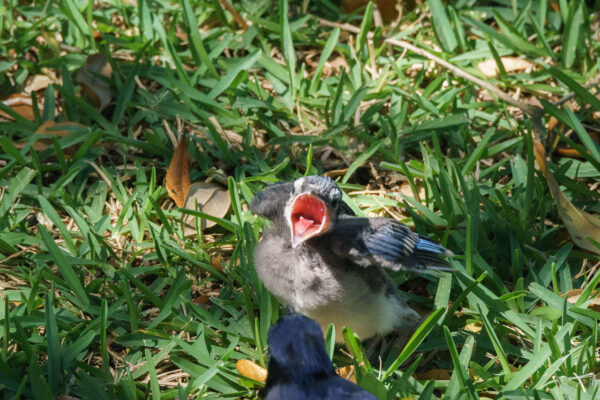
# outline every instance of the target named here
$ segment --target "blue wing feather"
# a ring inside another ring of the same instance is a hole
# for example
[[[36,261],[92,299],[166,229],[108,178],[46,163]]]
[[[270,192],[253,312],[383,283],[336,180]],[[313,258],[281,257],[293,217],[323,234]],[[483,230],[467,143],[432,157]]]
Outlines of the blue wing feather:
[[[380,218],[345,218],[340,221],[333,234],[335,243],[334,247],[341,256],[345,254],[361,265],[366,266],[379,264],[384,267],[396,270],[404,268],[421,270],[430,267],[441,269],[449,265],[442,257],[453,255],[441,245],[429,238],[413,232],[406,226],[395,220]]]

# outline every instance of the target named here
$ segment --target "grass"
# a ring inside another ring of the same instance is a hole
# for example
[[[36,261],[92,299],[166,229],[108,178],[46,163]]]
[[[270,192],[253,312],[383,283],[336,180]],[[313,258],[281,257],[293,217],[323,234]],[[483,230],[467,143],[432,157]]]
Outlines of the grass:
[[[32,92],[29,119],[2,103],[0,174],[0,390],[5,398],[57,398],[64,395],[87,399],[257,398],[263,385],[237,373],[235,362],[247,358],[265,367],[268,359],[267,331],[284,311],[262,286],[252,266],[252,252],[265,222],[248,212],[247,203],[266,183],[326,172],[338,180],[353,208],[360,213],[393,217],[442,242],[457,255],[451,261],[454,272],[422,277],[403,273],[394,276],[412,304],[433,312],[404,349],[390,348],[375,363],[349,330],[346,344],[332,353],[336,366],[354,365],[358,383],[382,399],[411,398],[592,399],[598,397],[598,309],[588,306],[598,294],[600,256],[573,245],[545,179],[534,163],[534,141],[542,141],[551,157],[547,164],[568,200],[589,213],[600,215],[600,159],[597,84],[600,57],[599,18],[587,1],[420,2],[394,25],[383,28],[374,23],[372,5],[363,14],[343,15],[334,1],[241,0],[232,3],[249,29],[243,30],[229,11],[214,0],[58,1],[39,2],[8,0],[0,5],[0,94],[25,93],[36,74],[53,78],[46,88]],[[229,188],[232,210],[216,227],[185,237],[181,217],[192,212],[175,207],[162,184],[174,149],[170,131],[188,133],[192,181],[211,179]],[[77,72],[91,53],[105,54],[113,72],[106,80],[113,94],[109,105],[100,112],[78,84]],[[529,60],[529,69],[514,71],[503,65],[495,77],[485,77],[476,64],[508,56]],[[66,136],[40,134],[36,129],[46,120],[74,123]],[[455,71],[383,38],[405,41],[452,64]],[[493,96],[456,70],[481,79],[511,97]],[[528,114],[529,104],[540,105],[541,115]],[[580,297],[567,298],[574,288],[584,289]]]

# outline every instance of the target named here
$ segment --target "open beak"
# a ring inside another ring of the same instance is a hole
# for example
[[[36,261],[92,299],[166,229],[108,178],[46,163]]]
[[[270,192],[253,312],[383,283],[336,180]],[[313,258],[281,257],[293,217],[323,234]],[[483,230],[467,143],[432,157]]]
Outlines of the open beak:
[[[313,194],[305,193],[297,196],[292,203],[288,221],[290,226],[292,246],[294,248],[305,241],[313,237],[326,232],[331,228],[332,223],[331,213],[323,200]]]

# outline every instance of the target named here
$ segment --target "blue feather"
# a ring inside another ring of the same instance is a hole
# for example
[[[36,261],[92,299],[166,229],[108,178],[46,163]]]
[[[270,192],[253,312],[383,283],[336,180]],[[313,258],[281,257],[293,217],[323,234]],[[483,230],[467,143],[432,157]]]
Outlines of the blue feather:
[[[437,243],[432,241],[428,238],[418,238],[420,239],[416,242],[415,249],[418,250],[431,252],[439,254],[445,254],[446,250],[445,248]]]
[[[317,400],[335,400],[339,399],[358,400],[376,400],[375,396],[349,381],[337,376],[326,351],[322,332],[318,324],[314,320],[298,314],[284,317],[270,330],[268,338],[271,354],[269,365],[265,400],[285,399],[294,400],[312,399]]]

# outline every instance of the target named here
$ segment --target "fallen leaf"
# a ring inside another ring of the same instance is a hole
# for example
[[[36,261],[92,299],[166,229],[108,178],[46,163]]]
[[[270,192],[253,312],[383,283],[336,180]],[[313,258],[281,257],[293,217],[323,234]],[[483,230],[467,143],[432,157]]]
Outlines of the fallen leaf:
[[[398,17],[399,13],[398,6],[399,8],[400,3],[415,3],[405,0],[401,1],[397,0],[374,0],[384,21],[393,21]],[[346,13],[350,13],[361,7],[366,6],[370,0],[342,0],[341,3],[342,12]],[[411,4],[407,7],[410,8],[415,6]]]
[[[558,121],[555,117],[551,116],[549,119],[547,124],[546,127],[547,130],[550,131],[554,129],[558,123]]]
[[[92,101],[98,110],[103,110],[110,102],[112,98],[112,93],[111,88],[108,82],[97,75],[101,75],[109,79],[112,75],[112,68],[104,54],[94,54],[88,56],[84,65],[79,70],[77,74],[76,81],[83,89],[86,94]]]
[[[219,0],[220,3],[222,7],[228,10],[232,16],[234,20],[238,25],[238,26],[244,30],[248,30],[248,25],[246,22],[232,5],[226,0]]]
[[[1,102],[5,105],[9,107],[18,114],[23,117],[31,121],[35,119],[34,113],[33,111],[32,100],[30,96],[19,94],[13,94]],[[14,118],[10,115],[1,110],[0,111],[0,117],[9,119],[14,121]],[[41,109],[41,105],[38,105],[38,109]]]
[[[324,173],[324,175],[333,179],[338,177],[343,176],[347,173],[348,169],[349,168],[345,168],[343,169],[331,170]]]
[[[49,136],[63,137],[68,136],[75,131],[82,129],[89,129],[86,126],[75,122],[56,122],[49,120],[40,125],[35,132],[37,134]],[[51,138],[39,137],[33,144],[33,149],[37,152],[43,151],[52,146],[53,141]],[[70,146],[62,149],[66,158],[70,158],[75,154],[77,147]],[[14,146],[19,149],[25,147],[26,143],[14,143]]]
[[[415,374],[415,379],[420,380],[450,380],[451,375],[453,371],[446,369],[433,369],[427,371],[420,374]]]
[[[324,78],[328,77],[332,75],[338,75],[344,69],[348,73],[350,70],[348,63],[345,58],[340,56],[336,56],[333,60],[325,62],[322,75]]]
[[[249,360],[239,360],[236,364],[236,368],[239,373],[243,376],[254,380],[260,382],[265,383],[267,379],[267,370],[264,368]]]
[[[533,63],[532,63],[527,60],[517,57],[501,57],[501,61],[507,73],[522,71],[533,67]],[[489,77],[493,77],[497,76],[499,72],[497,63],[496,63],[495,59],[488,59],[478,63],[477,65],[479,69],[485,76]]]
[[[210,296],[204,295],[200,295],[192,299],[195,304],[207,305],[210,301]]]
[[[579,247],[600,255],[600,249],[592,243],[590,239],[600,242],[600,219],[574,206],[562,192],[554,177],[547,167],[545,150],[542,144],[534,140],[534,151],[536,160],[539,168],[546,178],[550,192],[556,202],[558,212],[569,233],[572,240]]]
[[[553,153],[559,156],[580,159],[584,159],[584,157],[577,149],[567,148],[558,147],[556,148],[555,148]]]
[[[355,374],[354,367],[353,365],[348,365],[350,366],[341,367],[336,370],[337,375],[341,376],[343,378],[352,382],[357,383]]]
[[[450,380],[453,370],[443,369],[434,369],[426,371],[420,374],[414,374],[415,379],[420,380]],[[475,380],[476,376],[473,370],[467,367],[467,371],[469,375],[471,380]]]
[[[210,264],[217,269],[217,270],[222,271],[222,256],[219,254],[215,254],[210,256]]]
[[[567,298],[568,303],[574,304],[578,301],[581,296],[583,289],[573,289],[561,295]],[[588,307],[592,309],[597,312],[600,312],[600,294],[592,299]]]
[[[189,155],[188,155],[185,137],[182,137],[173,154],[166,176],[166,188],[170,196],[174,201],[178,207],[183,207],[186,203],[186,199],[191,184],[189,174]]]
[[[411,185],[407,182],[403,182],[400,187],[400,193],[404,194],[405,196],[417,199],[412,189]],[[423,201],[426,197],[425,189],[422,185],[414,183],[417,187],[418,195],[420,200]]]
[[[201,212],[219,218],[224,217],[228,212],[231,202],[229,192],[218,185],[214,183],[197,182],[192,184],[189,188],[188,194],[184,204],[184,208],[195,209],[197,203]],[[184,231],[184,235],[192,235],[196,233],[195,224],[195,216],[191,215],[186,215],[184,221],[185,226]],[[212,221],[201,219],[201,230],[214,226],[216,223]]]
[[[478,322],[473,322],[466,325],[465,325],[463,329],[475,333],[479,333],[482,329],[482,324]]]
[[[53,82],[51,78],[45,75],[39,74],[30,77],[27,81],[27,83],[24,91],[28,94],[39,91],[40,90],[45,89]]]
[[[85,125],[75,122],[57,122],[50,120],[42,123],[35,132],[36,133],[40,134],[58,136],[62,137],[70,135],[74,131],[83,128],[88,129]]]

